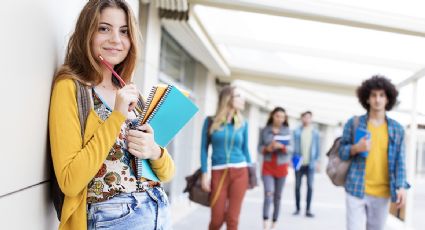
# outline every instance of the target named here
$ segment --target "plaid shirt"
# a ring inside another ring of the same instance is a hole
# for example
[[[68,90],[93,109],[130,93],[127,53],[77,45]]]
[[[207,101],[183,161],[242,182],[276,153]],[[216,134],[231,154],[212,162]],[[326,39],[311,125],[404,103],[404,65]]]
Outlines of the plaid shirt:
[[[391,199],[392,203],[396,201],[396,189],[400,188],[404,188],[406,189],[410,187],[406,180],[405,157],[404,134],[404,128],[396,121],[387,117],[386,117],[388,128],[389,141],[388,148],[388,165]],[[350,150],[353,143],[353,131],[352,133],[354,118],[353,116],[345,125],[339,151],[339,155],[342,160],[347,160],[352,159],[352,162],[346,178],[345,187],[346,192],[356,197],[362,198],[364,197],[365,183],[365,173],[366,159],[357,155],[353,156],[350,156]],[[359,121],[358,128],[362,128],[367,130],[367,115],[359,116]]]

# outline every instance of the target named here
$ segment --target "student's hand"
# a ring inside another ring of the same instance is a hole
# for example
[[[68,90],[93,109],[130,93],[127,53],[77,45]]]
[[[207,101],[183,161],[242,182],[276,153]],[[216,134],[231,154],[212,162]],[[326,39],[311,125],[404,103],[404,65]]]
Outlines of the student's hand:
[[[202,190],[204,190],[206,192],[211,192],[211,186],[210,181],[208,177],[207,173],[203,173],[201,179],[201,186]]]
[[[287,153],[287,149],[286,145],[282,144],[281,150],[285,155]]]
[[[287,150],[286,145],[281,143],[277,141],[273,141],[275,142],[273,149],[276,150],[280,150],[282,152],[286,154],[287,152]]]
[[[320,172],[321,167],[320,166],[320,162],[317,162],[315,166],[315,172]]]
[[[267,153],[268,152],[273,152],[274,148],[274,141],[273,141],[268,145],[267,145],[265,149]]]
[[[267,146],[267,151],[270,152],[272,152],[277,149],[280,149],[282,144],[274,140]]]
[[[397,208],[400,209],[405,206],[407,196],[406,191],[404,188],[401,188],[396,191],[397,197],[397,202],[396,200]]]
[[[275,142],[274,147],[275,149],[279,149],[283,150],[285,147],[285,145],[277,141],[273,141]]]
[[[145,124],[138,127],[137,130],[129,130],[127,137],[128,143],[128,151],[133,155],[140,159],[145,159],[156,160],[161,157],[161,150],[159,146],[155,143],[154,138],[154,131],[149,124]]]
[[[356,143],[356,144],[352,146],[351,153],[352,155],[356,155],[360,153],[361,152],[368,152],[370,149],[370,140],[366,140],[368,139],[365,137],[361,139]]]
[[[118,90],[116,94],[114,110],[120,111],[123,115],[127,116],[128,112],[133,110],[136,107],[139,95],[139,93],[135,85],[133,84],[129,84]]]

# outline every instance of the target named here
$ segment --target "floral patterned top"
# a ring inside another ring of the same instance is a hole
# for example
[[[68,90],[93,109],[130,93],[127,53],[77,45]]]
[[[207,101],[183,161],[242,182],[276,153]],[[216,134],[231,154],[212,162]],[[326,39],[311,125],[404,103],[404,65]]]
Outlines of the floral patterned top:
[[[136,119],[127,119],[123,124],[119,135],[116,140],[107,157],[98,172],[88,185],[88,190],[87,203],[94,203],[104,201],[110,199],[114,196],[122,192],[127,193],[135,192],[137,189],[135,168],[136,170],[135,158],[127,150],[126,134],[131,123],[136,121]],[[102,120],[106,120],[112,112],[112,110],[101,98],[93,88],[93,94],[94,110]],[[136,117],[141,114],[141,108],[135,108]]]

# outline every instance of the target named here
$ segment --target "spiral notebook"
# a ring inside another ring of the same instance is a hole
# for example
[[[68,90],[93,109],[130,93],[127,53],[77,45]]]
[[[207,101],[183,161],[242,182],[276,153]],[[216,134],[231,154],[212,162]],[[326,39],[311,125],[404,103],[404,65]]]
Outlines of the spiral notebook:
[[[147,123],[151,125],[155,132],[154,137],[157,144],[162,147],[166,147],[175,136],[190,120],[194,116],[198,110],[197,106],[183,93],[178,89],[171,85],[160,85],[152,88],[143,111],[139,119],[140,119],[141,124]],[[148,160],[143,160],[137,159],[137,170],[138,178],[143,177],[155,181],[159,181],[158,177],[156,176],[151,167]]]

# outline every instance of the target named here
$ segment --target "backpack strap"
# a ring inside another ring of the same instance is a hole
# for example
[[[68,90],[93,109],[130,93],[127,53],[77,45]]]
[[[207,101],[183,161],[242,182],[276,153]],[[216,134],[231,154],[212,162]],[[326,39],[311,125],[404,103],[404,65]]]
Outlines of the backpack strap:
[[[93,106],[92,95],[90,88],[90,87],[86,86],[79,81],[78,80],[74,80],[76,87],[76,95],[78,111],[79,118],[80,122],[81,134],[82,139],[84,139],[84,135],[87,118],[92,107]]]
[[[354,116],[353,124],[352,129],[352,141],[354,145],[355,143],[355,133],[357,128],[359,124],[359,116]]]

